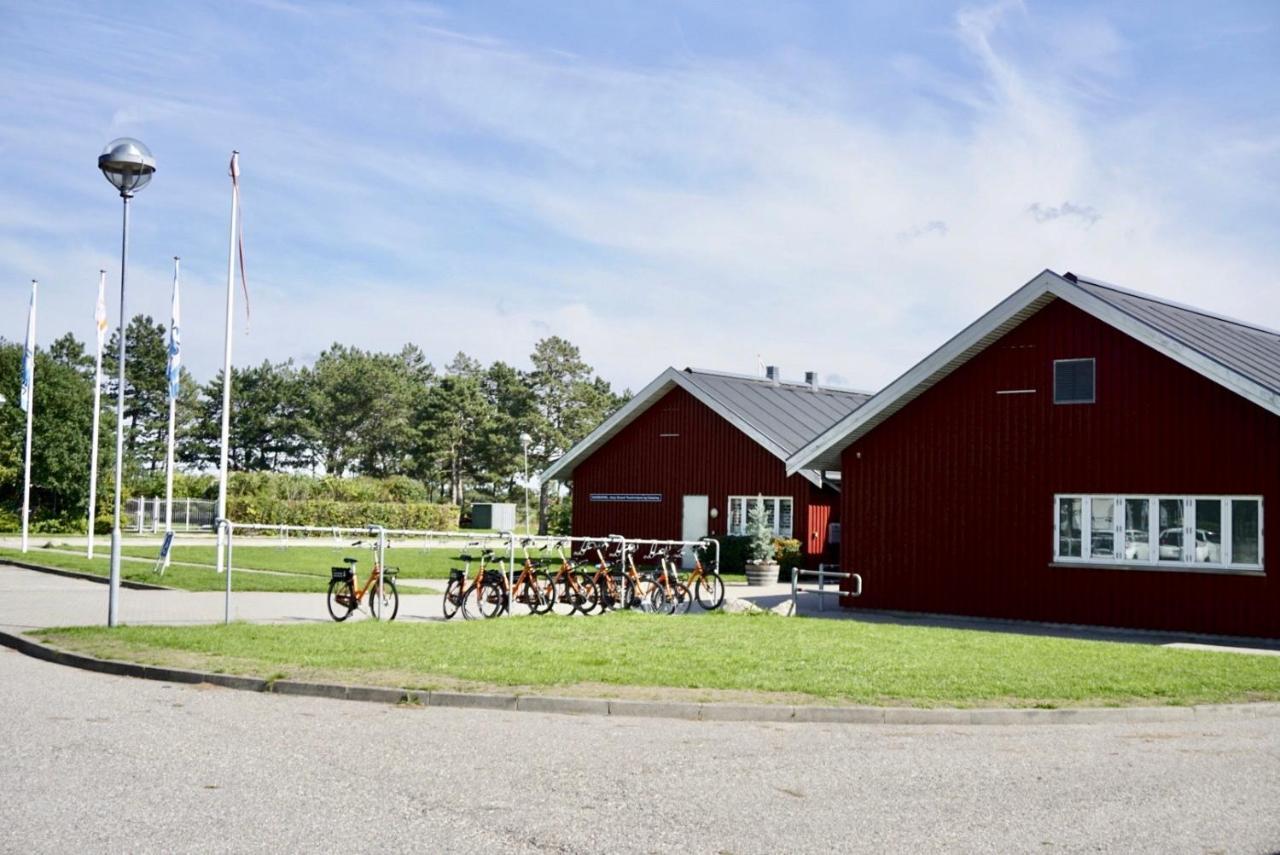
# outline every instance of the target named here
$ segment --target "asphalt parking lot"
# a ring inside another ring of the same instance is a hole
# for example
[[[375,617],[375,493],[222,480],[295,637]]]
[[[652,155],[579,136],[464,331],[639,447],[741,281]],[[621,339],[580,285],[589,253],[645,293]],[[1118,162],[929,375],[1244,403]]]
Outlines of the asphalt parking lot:
[[[306,850],[489,852],[981,852],[1265,852],[1280,849],[1280,719],[1225,716],[1212,722],[974,727],[725,723],[398,707],[138,681],[64,668],[0,649],[0,741],[6,760],[0,767],[0,850],[7,852],[301,851]]]

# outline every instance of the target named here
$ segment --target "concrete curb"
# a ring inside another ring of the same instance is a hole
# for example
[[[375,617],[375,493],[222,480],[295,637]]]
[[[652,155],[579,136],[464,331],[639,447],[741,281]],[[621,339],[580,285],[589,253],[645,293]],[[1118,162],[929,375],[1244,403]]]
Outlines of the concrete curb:
[[[106,584],[109,578],[88,573],[36,564],[5,557],[0,560],[0,564],[5,564],[33,571]],[[139,590],[180,590],[167,586],[122,579],[120,581],[121,587]]]
[[[185,684],[208,684],[238,690],[391,704],[581,715],[601,715],[729,722],[782,722],[827,724],[940,725],[1052,725],[1110,723],[1146,723],[1213,719],[1219,717],[1280,717],[1280,703],[1266,703],[1152,707],[1025,709],[979,709],[848,706],[768,705],[656,701],[401,689],[258,678],[163,667],[93,657],[61,650],[21,635],[0,631],[0,645],[40,660],[107,674]]]

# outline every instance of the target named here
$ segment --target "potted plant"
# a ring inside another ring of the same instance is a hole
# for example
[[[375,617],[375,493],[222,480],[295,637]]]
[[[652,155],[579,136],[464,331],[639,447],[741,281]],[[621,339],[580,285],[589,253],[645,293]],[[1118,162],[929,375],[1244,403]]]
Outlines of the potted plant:
[[[777,580],[779,568],[777,564],[772,532],[765,518],[763,499],[759,497],[748,509],[746,525],[748,539],[745,568],[748,584],[752,586],[771,584]]]

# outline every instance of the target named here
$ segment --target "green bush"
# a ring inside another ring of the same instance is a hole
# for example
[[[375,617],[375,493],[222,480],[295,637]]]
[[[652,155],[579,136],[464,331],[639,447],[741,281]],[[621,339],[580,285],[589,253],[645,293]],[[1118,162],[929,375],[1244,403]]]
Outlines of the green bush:
[[[720,570],[727,572],[742,572],[749,557],[750,538],[746,536],[731,536],[719,537],[721,547]],[[792,567],[804,565],[804,559],[799,539],[789,539],[773,538],[774,559],[780,564],[782,569],[788,573]]]
[[[337,501],[322,499],[300,500],[282,500],[277,498],[232,496],[228,500],[228,517],[238,524],[330,526],[353,527],[377,524],[390,528],[440,531],[458,529],[459,514],[456,506],[425,503]]]
[[[799,539],[791,539],[773,538],[773,545],[776,559],[783,570],[789,572],[792,568],[803,565],[804,559]]]
[[[728,535],[720,538],[720,569],[729,572],[743,572],[746,563],[749,538],[735,535]]]

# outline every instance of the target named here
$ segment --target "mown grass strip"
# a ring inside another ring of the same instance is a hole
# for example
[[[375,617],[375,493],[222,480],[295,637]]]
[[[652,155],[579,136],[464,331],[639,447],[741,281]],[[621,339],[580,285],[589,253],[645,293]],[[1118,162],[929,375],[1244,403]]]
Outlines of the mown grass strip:
[[[570,694],[609,694],[630,687],[744,695],[750,698],[889,705],[1046,707],[1212,703],[1280,699],[1280,658],[1170,649],[1144,644],[1091,641],[977,631],[772,616],[720,615],[681,618],[628,614],[588,618],[526,618],[469,623],[377,623],[179,627],[70,628],[40,633],[53,644],[96,655],[238,673],[416,688],[463,685]]]

